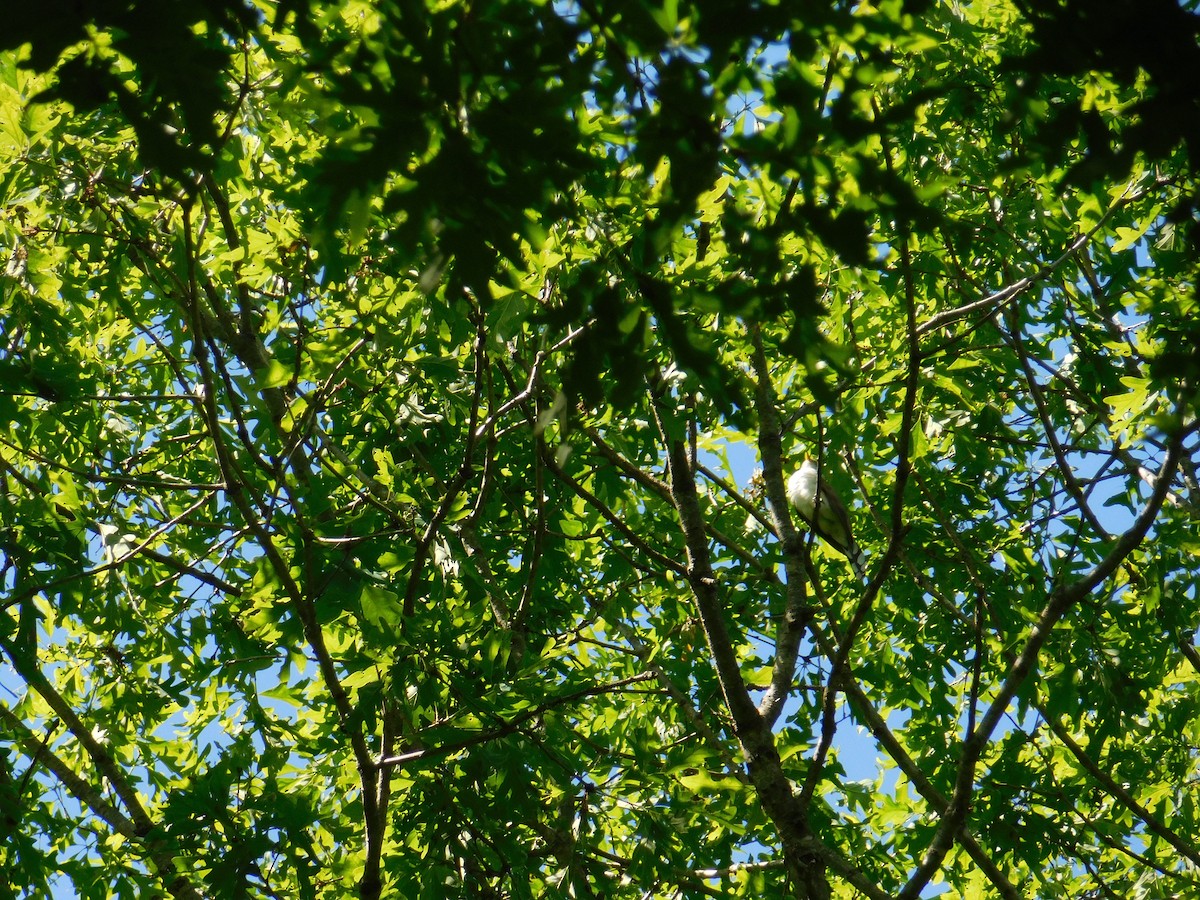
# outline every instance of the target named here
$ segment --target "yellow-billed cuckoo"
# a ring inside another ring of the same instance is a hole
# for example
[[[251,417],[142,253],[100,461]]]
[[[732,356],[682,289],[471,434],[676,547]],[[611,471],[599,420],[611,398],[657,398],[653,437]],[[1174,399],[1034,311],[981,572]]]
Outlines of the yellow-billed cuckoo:
[[[865,571],[863,553],[854,540],[848,511],[825,477],[814,460],[806,457],[799,469],[790,478],[787,485],[787,498],[811,529],[828,544],[847,558],[856,574],[863,578]]]

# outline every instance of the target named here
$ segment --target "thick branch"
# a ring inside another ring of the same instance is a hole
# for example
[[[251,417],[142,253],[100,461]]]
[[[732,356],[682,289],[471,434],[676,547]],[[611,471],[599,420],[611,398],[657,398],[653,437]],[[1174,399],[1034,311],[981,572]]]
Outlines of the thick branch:
[[[1086,771],[1119,803],[1139,818],[1149,831],[1162,838],[1196,866],[1200,866],[1200,852],[1195,844],[1189,842],[1156,817],[1113,778],[1098,765],[1058,722],[1042,711],[1043,716],[1056,738],[1062,742]]]
[[[291,568],[275,544],[268,526],[257,514],[246,496],[247,487],[241,472],[223,437],[216,400],[216,393],[205,341],[198,338],[203,334],[196,293],[195,256],[189,213],[185,207],[183,227],[188,278],[187,309],[193,331],[198,339],[193,342],[193,353],[205,388],[201,405],[208,430],[226,488],[226,496],[238,511],[263,551],[300,621],[306,639],[312,649],[339,720],[346,727],[359,774],[365,824],[369,830],[377,820],[376,770],[363,733],[353,724],[353,707],[339,677],[310,598],[306,597],[292,573]]]
[[[30,759],[44,765],[64,785],[71,795],[90,810],[116,832],[131,840],[136,840],[138,836],[137,826],[119,810],[105,800],[103,793],[74,771],[69,764],[60,758],[21,721],[7,706],[0,704],[0,718],[22,746]]]
[[[852,677],[846,677],[843,686],[846,694],[865,719],[868,729],[921,795],[940,815],[945,813],[948,801],[926,776],[888,727],[861,686]],[[1019,900],[1023,896],[993,861],[964,824],[956,836],[959,843],[1005,900]]]
[[[5,706],[0,705],[0,716],[15,732],[31,757],[43,763],[80,802],[84,804],[118,833],[142,843],[169,892],[179,900],[200,900],[200,895],[184,875],[180,873],[169,850],[151,838],[155,826],[137,793],[113,758],[31,659],[15,653],[13,648],[5,641],[2,646],[20,675],[39,695],[63,722],[82,747],[97,770],[108,781],[128,812],[127,816],[108,803],[98,791],[32,735],[21,721]]]
[[[797,896],[810,900],[827,900],[831,894],[825,871],[825,856],[817,850],[804,808],[798,801],[785,774],[768,724],[757,710],[742,679],[736,653],[724,621],[717,580],[710,561],[703,517],[685,443],[677,440],[669,445],[670,483],[687,549],[687,576],[705,632],[723,695],[734,721],[734,729],[746,759],[751,779],[764,809],[775,825],[781,837],[785,857],[796,876]]]
[[[1184,434],[1180,433],[1171,440],[1154,492],[1129,530],[1120,536],[1104,559],[1089,573],[1073,583],[1056,588],[1051,593],[1022,650],[1013,662],[1003,685],[973,734],[964,743],[953,794],[942,821],[922,862],[898,896],[900,900],[916,900],[941,864],[968,815],[978,761],[1017,692],[1036,668],[1038,656],[1055,625],[1069,609],[1107,579],[1128,555],[1142,543],[1162,506],[1170,483],[1178,466]]]
[[[792,688],[800,643],[805,629],[815,614],[815,609],[808,600],[806,587],[810,579],[801,549],[800,538],[793,525],[784,486],[781,427],[774,390],[760,330],[756,328],[750,333],[754,344],[754,364],[756,380],[756,408],[759,418],[759,450],[763,465],[763,476],[774,529],[782,544],[785,571],[787,576],[784,614],[778,626],[771,682],[759,706],[759,711],[768,729],[774,725]]]

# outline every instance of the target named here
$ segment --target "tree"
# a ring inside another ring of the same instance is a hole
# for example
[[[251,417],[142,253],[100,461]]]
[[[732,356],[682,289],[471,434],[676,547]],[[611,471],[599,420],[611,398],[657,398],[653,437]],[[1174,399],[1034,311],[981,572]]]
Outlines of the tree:
[[[14,14],[2,58],[0,408],[11,427],[0,440],[2,862],[10,896],[763,896],[1164,897],[1195,892],[1199,859],[1195,410],[1200,363],[1196,302],[1197,16],[1190,4],[1051,3],[663,4],[210,3],[51,4]],[[848,504],[868,578],[806,533],[786,502],[785,480],[806,452]]]

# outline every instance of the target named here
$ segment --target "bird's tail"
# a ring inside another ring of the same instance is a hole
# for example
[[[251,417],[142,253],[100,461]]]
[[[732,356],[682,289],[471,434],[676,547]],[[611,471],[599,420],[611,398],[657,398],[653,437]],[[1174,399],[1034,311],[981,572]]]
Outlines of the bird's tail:
[[[867,576],[866,565],[866,556],[860,547],[855,544],[849,547],[846,556],[856,576],[865,581]]]

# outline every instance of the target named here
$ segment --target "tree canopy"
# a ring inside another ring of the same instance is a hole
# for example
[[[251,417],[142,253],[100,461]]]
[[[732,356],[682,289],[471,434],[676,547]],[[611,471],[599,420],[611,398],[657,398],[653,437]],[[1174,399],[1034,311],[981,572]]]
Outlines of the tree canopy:
[[[747,3],[621,0],[49,2],[7,10],[0,66],[0,510],[0,897],[768,897],[1157,898],[1200,893],[1200,625],[1198,496],[1200,19],[1194,3],[1030,0]],[[807,454],[845,502],[867,565],[863,579],[788,506],[785,482]]]

